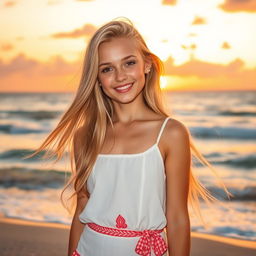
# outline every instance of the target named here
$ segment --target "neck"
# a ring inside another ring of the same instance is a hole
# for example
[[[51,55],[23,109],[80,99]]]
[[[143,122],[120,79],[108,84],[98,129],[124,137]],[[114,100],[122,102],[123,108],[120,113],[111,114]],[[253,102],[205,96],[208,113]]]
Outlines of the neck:
[[[114,110],[113,122],[130,123],[136,120],[146,119],[144,118],[149,114],[153,111],[149,109],[144,102],[142,94],[133,101],[125,104],[117,102],[113,102]]]

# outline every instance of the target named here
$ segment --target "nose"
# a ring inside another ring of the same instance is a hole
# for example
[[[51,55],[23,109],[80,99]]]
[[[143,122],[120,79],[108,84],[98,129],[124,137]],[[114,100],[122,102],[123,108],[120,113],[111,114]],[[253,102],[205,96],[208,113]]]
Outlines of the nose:
[[[121,82],[119,81],[124,81],[127,77],[127,75],[124,69],[122,68],[118,68],[120,69],[116,69],[116,81]]]

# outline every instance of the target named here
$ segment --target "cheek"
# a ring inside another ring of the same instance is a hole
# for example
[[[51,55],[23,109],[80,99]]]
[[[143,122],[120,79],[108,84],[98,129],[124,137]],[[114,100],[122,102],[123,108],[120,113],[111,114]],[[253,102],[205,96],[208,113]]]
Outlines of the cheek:
[[[105,75],[103,76],[99,76],[99,81],[105,86],[109,86],[112,82],[113,81],[113,77],[110,75]]]
[[[139,68],[137,67],[133,67],[135,68],[130,68],[126,70],[126,74],[127,78],[128,81],[132,81],[134,80],[141,81],[143,78],[144,80],[144,74],[143,70],[139,67]]]
[[[145,80],[145,74],[143,69],[141,68],[139,69],[135,69],[133,72],[133,77],[137,80],[144,84]]]

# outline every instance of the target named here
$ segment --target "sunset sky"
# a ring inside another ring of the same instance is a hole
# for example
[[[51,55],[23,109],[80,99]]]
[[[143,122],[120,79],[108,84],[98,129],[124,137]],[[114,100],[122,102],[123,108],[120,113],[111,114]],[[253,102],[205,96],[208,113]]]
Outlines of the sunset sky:
[[[107,22],[121,16],[129,18],[144,37],[150,49],[164,61],[166,76],[162,78],[162,88],[171,90],[256,90],[256,0],[139,0],[45,0],[18,0],[14,1],[0,0],[0,91],[72,91],[76,89],[79,81],[84,53],[88,40],[97,28]]]

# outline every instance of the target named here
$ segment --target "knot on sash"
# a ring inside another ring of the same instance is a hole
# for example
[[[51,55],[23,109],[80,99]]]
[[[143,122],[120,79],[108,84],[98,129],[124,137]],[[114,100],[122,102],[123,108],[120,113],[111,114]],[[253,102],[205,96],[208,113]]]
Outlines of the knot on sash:
[[[142,235],[138,242],[136,246],[135,251],[138,255],[145,256],[151,256],[151,248],[152,248],[155,255],[158,256],[162,256],[167,250],[167,246],[165,241],[161,235],[157,232],[153,230],[144,230],[143,232],[142,230]]]

